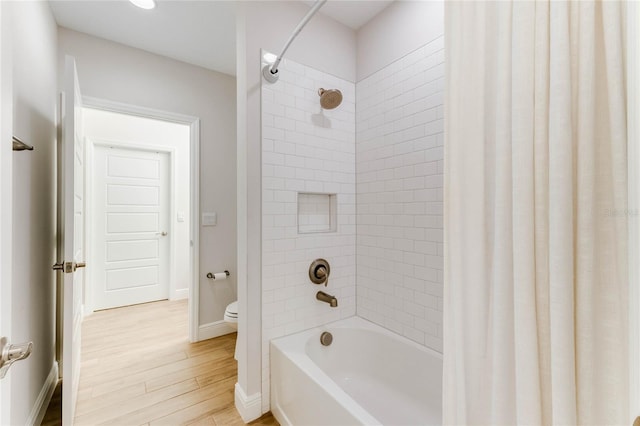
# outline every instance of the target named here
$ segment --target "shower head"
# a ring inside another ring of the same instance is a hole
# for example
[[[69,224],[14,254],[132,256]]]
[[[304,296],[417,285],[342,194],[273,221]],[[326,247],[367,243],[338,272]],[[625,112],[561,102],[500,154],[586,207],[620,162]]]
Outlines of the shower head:
[[[326,90],[321,87],[318,91],[320,98],[320,103],[322,108],[327,109],[333,109],[340,105],[342,101],[343,97],[341,92],[337,89],[332,89]]]

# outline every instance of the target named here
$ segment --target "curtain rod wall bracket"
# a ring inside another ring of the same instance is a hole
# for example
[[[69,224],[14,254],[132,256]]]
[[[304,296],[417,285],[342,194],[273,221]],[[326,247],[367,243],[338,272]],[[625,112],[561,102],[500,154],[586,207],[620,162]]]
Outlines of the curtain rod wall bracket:
[[[263,66],[262,71],[263,76],[267,82],[271,83],[271,84],[275,83],[279,80],[279,76],[278,71],[272,72],[270,63]]]

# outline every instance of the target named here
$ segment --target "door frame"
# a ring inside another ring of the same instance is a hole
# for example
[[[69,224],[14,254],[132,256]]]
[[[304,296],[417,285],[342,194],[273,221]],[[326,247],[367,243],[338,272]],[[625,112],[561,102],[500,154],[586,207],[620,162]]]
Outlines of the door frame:
[[[628,168],[628,208],[627,212],[629,240],[629,336],[629,400],[630,422],[640,415],[640,268],[638,264],[640,260],[640,77],[640,12],[640,5],[636,1],[627,3],[627,108]]]
[[[199,293],[200,289],[199,270],[199,259],[200,201],[199,193],[200,189],[200,121],[198,117],[165,111],[92,97],[84,96],[83,101],[85,107],[101,110],[188,125],[190,129],[190,214],[191,224],[190,228],[191,246],[191,279],[189,285],[188,310],[189,314],[189,341],[194,342],[199,340],[198,330],[199,326]],[[173,230],[173,220],[171,220],[171,227]]]
[[[0,205],[0,332],[10,333],[12,313],[11,307],[12,287],[12,206],[12,176],[13,154],[10,147],[9,141],[13,134],[13,101],[11,17],[11,3],[0,1],[0,142]],[[11,373],[9,372],[0,382],[0,424],[11,424]],[[11,338],[7,333],[6,337]]]
[[[86,188],[93,188],[94,182],[95,147],[110,147],[168,154],[169,192],[169,210],[168,214],[169,224],[168,228],[169,236],[169,253],[170,259],[168,271],[169,280],[168,285],[168,299],[172,299],[176,291],[176,271],[174,255],[176,250],[175,233],[175,219],[177,212],[175,197],[176,192],[175,175],[176,170],[175,161],[175,149],[158,145],[147,145],[102,139],[87,138],[87,164],[93,171],[86,174]],[[86,286],[85,308],[87,313],[95,312],[94,270],[92,266],[87,272],[91,284]],[[86,198],[86,213],[87,227],[90,231],[94,228],[95,212],[93,208],[95,199],[92,191],[87,191]],[[88,232],[86,244],[88,261],[88,265],[96,265],[96,260],[93,253],[94,236],[92,232]]]

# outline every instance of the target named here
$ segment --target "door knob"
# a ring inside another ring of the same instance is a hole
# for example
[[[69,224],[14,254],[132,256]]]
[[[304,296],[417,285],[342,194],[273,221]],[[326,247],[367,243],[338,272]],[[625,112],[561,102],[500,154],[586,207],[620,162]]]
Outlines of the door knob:
[[[14,362],[22,360],[26,358],[31,354],[33,347],[33,343],[29,342],[14,345],[9,343],[7,337],[2,337],[0,340],[0,379],[2,379],[6,374],[9,368]]]
[[[78,268],[82,268],[86,267],[86,263],[84,262],[77,262],[79,263],[71,262],[63,262],[61,263],[57,263],[52,266],[52,269],[56,271],[62,271],[65,273],[70,273],[75,272]]]
[[[156,233],[156,235],[166,236],[168,233],[165,231],[160,232]]]

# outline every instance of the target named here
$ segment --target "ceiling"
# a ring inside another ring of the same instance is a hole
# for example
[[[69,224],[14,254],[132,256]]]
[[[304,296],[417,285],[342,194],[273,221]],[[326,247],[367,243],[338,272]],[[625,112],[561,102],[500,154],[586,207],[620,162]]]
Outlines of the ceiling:
[[[136,7],[126,0],[97,0],[89,1],[67,0],[49,0],[56,21],[60,26],[210,69],[235,76],[235,1],[195,0],[157,0],[158,6],[150,12]],[[320,12],[356,30],[362,26],[390,4],[394,0],[329,0],[322,8]],[[297,0],[312,5],[312,0]]]
[[[339,22],[355,30],[360,28],[393,2],[395,0],[328,0],[326,4],[320,9],[320,13],[330,17]],[[315,2],[311,0],[302,0],[310,6]]]
[[[138,8],[126,0],[88,1],[51,0],[50,3],[55,19],[60,26],[196,65],[235,76],[235,4],[229,1],[159,1],[157,7],[151,11]]]

